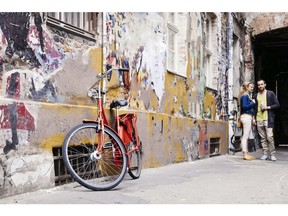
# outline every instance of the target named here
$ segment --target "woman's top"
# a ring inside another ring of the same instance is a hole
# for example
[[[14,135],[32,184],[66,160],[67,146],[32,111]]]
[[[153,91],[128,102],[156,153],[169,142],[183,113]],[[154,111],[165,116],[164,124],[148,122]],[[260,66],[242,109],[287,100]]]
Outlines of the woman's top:
[[[240,101],[241,105],[241,115],[243,114],[247,114],[254,115],[255,111],[254,113],[254,108],[256,104],[255,104],[249,96],[248,94],[244,93],[241,97]]]

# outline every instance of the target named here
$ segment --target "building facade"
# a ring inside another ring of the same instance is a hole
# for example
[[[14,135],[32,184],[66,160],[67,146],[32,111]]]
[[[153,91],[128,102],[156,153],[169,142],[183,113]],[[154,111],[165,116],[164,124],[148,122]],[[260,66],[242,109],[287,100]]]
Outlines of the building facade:
[[[43,188],[49,188],[69,181],[61,159],[61,148],[66,132],[86,118],[94,119],[97,111],[94,101],[87,96],[87,92],[96,80],[96,74],[105,70],[105,65],[109,64],[116,67],[130,68],[128,73],[114,73],[110,82],[105,83],[107,91],[105,105],[108,111],[110,102],[117,97],[129,100],[126,109],[137,113],[139,134],[143,144],[143,168],[162,166],[172,163],[201,159],[229,153],[230,137],[234,134],[232,110],[237,110],[237,97],[241,83],[245,80],[253,80],[261,73],[254,71],[255,62],[253,48],[255,37],[269,30],[262,23],[266,20],[263,14],[187,12],[163,13],[150,12],[146,13],[127,12],[123,13],[88,13],[0,13],[1,39],[0,48],[0,197],[26,192]],[[285,19],[286,14],[281,14],[283,23],[275,19],[280,14],[270,14],[268,19],[274,19],[275,25],[269,26],[270,30],[286,26]]]

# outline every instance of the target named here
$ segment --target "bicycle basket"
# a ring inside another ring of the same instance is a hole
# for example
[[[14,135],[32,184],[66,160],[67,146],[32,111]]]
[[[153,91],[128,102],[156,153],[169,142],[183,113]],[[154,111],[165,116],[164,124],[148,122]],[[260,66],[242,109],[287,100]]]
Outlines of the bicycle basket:
[[[119,132],[120,136],[124,143],[125,144],[129,143],[130,142],[134,139],[132,139],[133,130],[134,132],[133,122],[132,122],[135,116],[133,113],[129,113],[127,114],[123,114],[119,116],[120,120],[120,125]]]

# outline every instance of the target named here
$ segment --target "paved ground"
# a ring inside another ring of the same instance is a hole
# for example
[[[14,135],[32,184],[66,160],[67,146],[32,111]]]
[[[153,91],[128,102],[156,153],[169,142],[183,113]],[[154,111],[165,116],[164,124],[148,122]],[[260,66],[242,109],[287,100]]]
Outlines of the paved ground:
[[[158,168],[144,169],[139,180],[133,180],[127,175],[124,180],[118,187],[111,191],[99,192],[93,192],[75,183],[63,186],[56,187],[52,189],[44,190],[8,197],[0,199],[0,204],[13,204],[17,203],[26,204],[130,204],[288,204],[288,147],[278,150],[277,155],[278,162],[256,160],[252,161],[244,161],[240,152],[233,155],[229,155],[219,156],[201,160],[170,165]],[[260,148],[256,152],[251,153],[259,159],[262,154]]]

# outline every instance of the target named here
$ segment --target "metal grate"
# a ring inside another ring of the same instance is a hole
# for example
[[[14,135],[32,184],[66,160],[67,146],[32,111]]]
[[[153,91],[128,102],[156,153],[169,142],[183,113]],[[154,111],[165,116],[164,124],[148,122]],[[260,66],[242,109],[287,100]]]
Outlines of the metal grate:
[[[64,164],[62,154],[62,147],[54,147],[53,150],[54,165],[55,177],[55,185],[57,186],[73,182],[75,181],[69,173],[65,165]],[[81,166],[83,166],[83,164],[87,164],[87,159],[89,159],[89,157],[83,157],[83,155],[88,155],[88,149],[92,147],[88,145],[83,146],[75,146],[72,148],[76,151],[73,154],[69,155],[69,158],[75,158],[72,165],[76,170],[80,170],[82,169],[77,169]],[[96,172],[95,171],[95,165],[94,167],[92,163],[90,165],[85,167],[85,173],[78,173],[78,174],[87,179],[93,178],[100,173]],[[112,144],[111,143],[107,143],[104,147],[107,151],[111,148]],[[93,172],[88,172],[91,171]]]
[[[216,137],[214,138],[210,138],[210,156],[215,156],[220,155],[220,137]]]
[[[64,164],[62,154],[62,148],[60,147],[54,147],[53,150],[54,165],[55,177],[55,185],[57,186],[69,183],[74,181],[68,172],[67,169]]]

